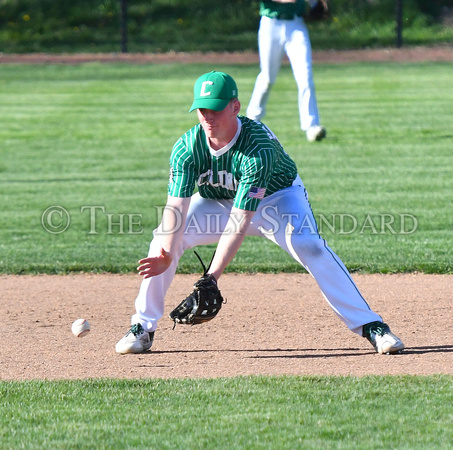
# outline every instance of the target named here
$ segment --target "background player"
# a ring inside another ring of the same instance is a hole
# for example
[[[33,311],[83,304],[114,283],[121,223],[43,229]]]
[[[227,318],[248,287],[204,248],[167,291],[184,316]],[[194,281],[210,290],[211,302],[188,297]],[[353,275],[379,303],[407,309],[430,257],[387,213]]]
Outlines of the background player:
[[[286,53],[290,62],[298,90],[298,103],[301,129],[306,133],[307,138],[310,142],[322,140],[326,135],[326,129],[320,125],[312,68],[312,53],[308,30],[303,18],[306,5],[305,0],[276,0],[260,2],[260,23],[258,35],[258,44],[261,70],[256,80],[255,85],[246,113],[249,118],[260,121],[266,113],[266,106],[271,89],[276,80],[281,64],[284,53]],[[315,0],[310,0],[311,7],[318,2]]]
[[[284,150],[273,132],[263,124],[239,115],[240,105],[236,83],[229,75],[221,72],[211,72],[201,76],[194,85],[194,100],[190,111],[197,109],[199,123],[182,136],[175,144],[171,155],[167,202],[160,225],[154,232],[148,256],[140,261],[139,273],[144,276],[135,304],[136,312],[131,318],[132,328],[116,345],[117,353],[139,353],[150,349],[159,319],[163,316],[165,295],[174,277],[179,260],[186,249],[199,245],[219,243],[208,273],[217,281],[240,247],[246,235],[262,236],[277,244],[308,270],[317,282],[325,298],[334,311],[353,332],[368,338],[379,353],[395,353],[405,348],[400,339],[393,334],[378,314],[372,311],[354,283],[344,265],[319,234],[303,183],[298,175],[296,165]],[[213,217],[219,226],[212,226]],[[196,185],[199,191],[193,194]]]

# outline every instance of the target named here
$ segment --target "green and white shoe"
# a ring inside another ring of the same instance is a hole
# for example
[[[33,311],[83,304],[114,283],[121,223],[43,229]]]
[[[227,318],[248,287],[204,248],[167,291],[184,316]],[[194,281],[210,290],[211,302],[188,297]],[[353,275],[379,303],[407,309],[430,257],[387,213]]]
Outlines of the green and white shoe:
[[[145,331],[140,323],[132,325],[130,329],[126,334],[116,345],[116,352],[120,354],[135,353],[142,353],[150,349],[153,343],[154,337],[154,332],[149,332]]]
[[[405,347],[402,341],[395,335],[391,332],[389,326],[382,322],[372,322],[363,326],[363,336],[368,339],[378,353],[383,354],[389,354],[400,353]]]
[[[306,132],[307,139],[310,143],[311,142],[319,141],[325,138],[327,133],[325,128],[319,125],[312,125]]]

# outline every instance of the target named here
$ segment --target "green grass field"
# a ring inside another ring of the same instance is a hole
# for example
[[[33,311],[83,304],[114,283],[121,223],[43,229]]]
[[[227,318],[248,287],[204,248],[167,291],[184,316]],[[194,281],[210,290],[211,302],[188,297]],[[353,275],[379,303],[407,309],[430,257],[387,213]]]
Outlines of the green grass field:
[[[169,154],[176,139],[196,122],[196,115],[187,113],[191,100],[193,82],[200,74],[212,69],[212,65],[114,65],[93,63],[75,66],[53,65],[42,66],[2,65],[0,91],[0,168],[2,193],[0,213],[0,273],[18,273],[88,271],[128,272],[135,269],[137,260],[147,253],[148,245],[166,199]],[[453,99],[450,64],[357,64],[350,65],[316,65],[315,74],[321,118],[328,131],[328,139],[318,144],[308,144],[298,127],[295,84],[289,66],[283,68],[270,99],[266,121],[277,134],[288,152],[296,161],[309,193],[313,209],[323,235],[352,271],[377,272],[420,271],[438,273],[452,273],[451,245],[453,234],[452,206],[453,202],[451,152],[453,133],[448,125],[453,123]],[[296,271],[301,269],[292,259],[271,243],[248,238],[228,270],[233,271]],[[237,79],[244,112],[258,71],[256,66],[216,66],[218,70],[228,71]],[[185,255],[179,268],[183,272],[200,271],[194,255]]]
[[[349,449],[450,449],[453,436],[452,379],[446,376],[420,377],[372,377],[243,377],[231,379],[196,380],[149,380],[133,381],[98,380],[47,382],[0,383],[1,406],[0,433],[2,448],[123,448],[256,449],[261,448],[284,449],[306,448]]]
[[[191,103],[193,81],[202,73],[214,68],[209,65],[93,65],[0,65],[0,199],[0,273],[63,273],[83,271],[131,272],[139,258],[145,255],[161,208],[165,204],[169,154],[176,139],[196,122],[196,115],[186,113]],[[0,382],[0,448],[396,448],[401,449],[452,448],[452,376],[410,377],[374,377],[254,377],[207,380],[115,380]],[[294,80],[288,67],[283,68],[271,97],[266,120],[298,165],[323,235],[352,271],[391,272],[419,271],[452,274],[451,242],[453,237],[452,192],[453,92],[451,88],[451,64],[359,64],[315,66],[315,75],[321,116],[329,137],[319,144],[308,144],[298,127]],[[233,271],[295,271],[302,270],[285,254],[269,242],[248,238],[228,270]],[[215,66],[237,78],[244,112],[258,71],[256,66]],[[190,253],[181,260],[180,272],[200,272],[198,261]]]

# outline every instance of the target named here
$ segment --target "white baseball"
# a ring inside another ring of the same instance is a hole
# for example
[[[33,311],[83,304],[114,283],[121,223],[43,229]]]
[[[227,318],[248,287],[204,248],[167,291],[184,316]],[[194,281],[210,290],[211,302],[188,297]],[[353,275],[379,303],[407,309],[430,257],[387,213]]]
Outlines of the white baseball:
[[[90,332],[90,326],[87,320],[85,319],[78,319],[73,322],[72,327],[72,333],[77,337],[82,337],[86,335]]]

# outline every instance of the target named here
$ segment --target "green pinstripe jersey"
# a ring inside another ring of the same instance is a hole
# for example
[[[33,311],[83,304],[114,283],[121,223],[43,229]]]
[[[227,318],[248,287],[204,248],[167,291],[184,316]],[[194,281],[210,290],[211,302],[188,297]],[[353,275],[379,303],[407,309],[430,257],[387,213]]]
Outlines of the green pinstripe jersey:
[[[293,15],[302,16],[305,11],[305,0],[296,0],[296,3],[282,3],[271,1],[260,1],[260,16],[266,16],[272,18],[278,18],[283,15],[286,18],[292,18]]]
[[[243,116],[238,116],[238,131],[235,137],[226,148],[216,151],[210,149],[207,138],[201,125],[197,125],[183,135],[175,144],[170,159],[170,176],[168,186],[168,195],[176,197],[190,197],[193,193],[196,185],[201,196],[205,198],[218,199],[234,199],[233,206],[240,209],[254,211],[256,210],[262,198],[290,186],[296,177],[297,173],[296,165],[285,151],[276,137],[264,124],[251,120]]]

